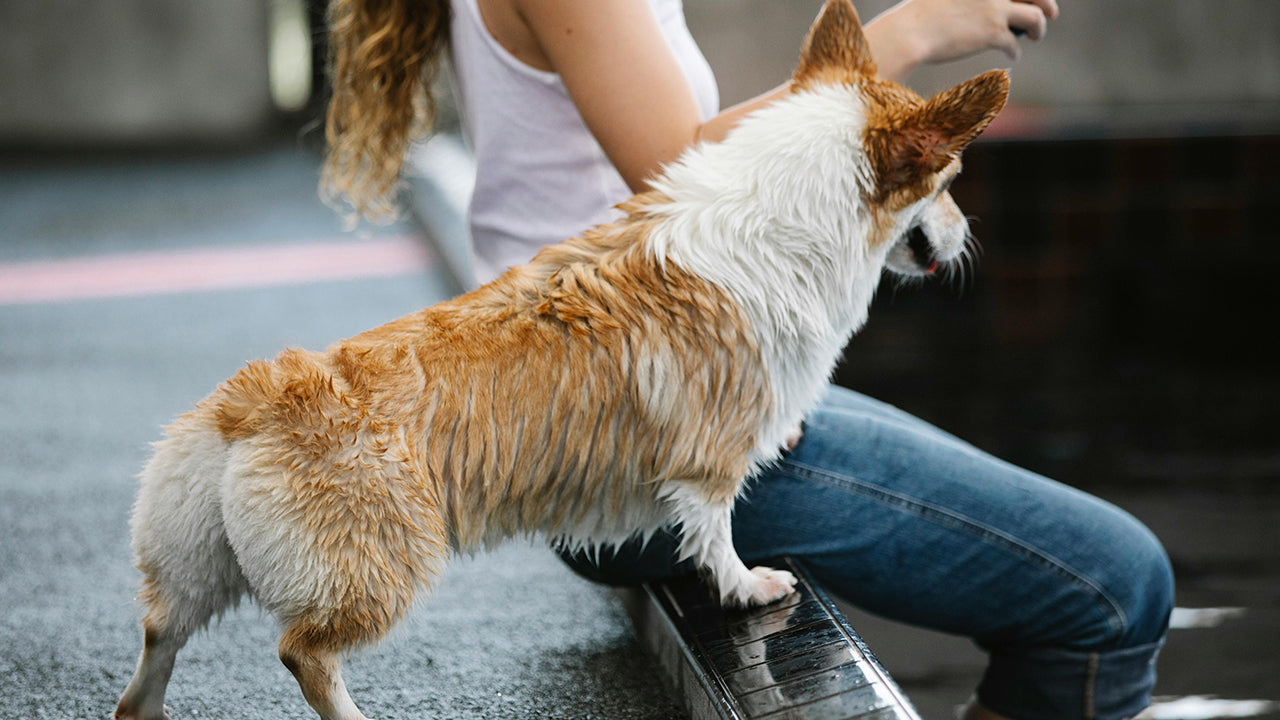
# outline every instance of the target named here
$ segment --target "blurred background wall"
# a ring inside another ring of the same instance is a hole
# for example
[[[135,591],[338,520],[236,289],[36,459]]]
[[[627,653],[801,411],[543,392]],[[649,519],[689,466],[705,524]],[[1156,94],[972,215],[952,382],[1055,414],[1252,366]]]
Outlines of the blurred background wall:
[[[252,139],[274,124],[280,111],[298,110],[310,94],[312,76],[306,10],[303,0],[218,0],[214,3],[177,0],[1,0],[0,5],[0,141],[7,145],[114,145],[243,141]]]
[[[261,130],[278,109],[297,110],[311,91],[315,70],[309,44],[322,14],[320,3],[303,0],[220,0],[216,3],[171,0],[5,0],[0,3],[0,137],[5,140],[140,141],[242,136]],[[1158,3],[1119,3],[1106,0],[1062,0],[1062,14],[1043,43],[1033,44],[1015,65],[998,52],[917,72],[911,84],[927,94],[992,66],[1014,66],[1014,103],[1053,112],[1060,118],[1059,131],[1167,134],[1186,130],[1185,120],[1216,121],[1215,131],[1274,129],[1280,102],[1280,3],[1251,0],[1170,0]],[[686,0],[689,24],[718,73],[725,105],[755,94],[786,78],[801,39],[820,2],[789,0]],[[892,5],[888,0],[861,0],[857,5],[865,21]]]

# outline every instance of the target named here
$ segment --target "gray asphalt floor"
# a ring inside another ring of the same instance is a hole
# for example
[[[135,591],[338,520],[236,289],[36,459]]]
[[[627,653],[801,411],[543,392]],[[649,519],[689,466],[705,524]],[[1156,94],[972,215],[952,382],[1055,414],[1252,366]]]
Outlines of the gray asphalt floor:
[[[142,281],[111,262],[95,264],[55,298],[0,301],[0,718],[105,718],[131,674],[141,641],[126,526],[137,474],[159,429],[251,358],[271,356],[286,346],[317,348],[439,300],[452,293],[442,267],[428,256],[398,272],[351,270],[350,277],[307,280],[305,269],[242,286],[201,289],[196,279],[140,296]],[[662,687],[613,593],[572,576],[542,545],[524,542],[454,564],[439,588],[383,645],[352,658],[345,673],[352,696],[372,718],[677,718],[683,715]],[[155,262],[151,274],[187,272],[193,262],[213,266],[231,256],[251,265],[262,249],[296,248],[300,262],[339,243],[364,242],[375,248],[415,238],[412,226],[396,225],[344,233],[340,219],[316,200],[317,160],[288,142],[254,151],[191,157],[0,158],[0,295],[23,273],[65,278],[70,262],[120,259]],[[1161,660],[1156,717],[1165,720],[1241,717],[1280,718],[1280,706],[1213,703],[1280,698],[1280,494],[1119,488],[1098,491],[1145,520],[1169,546],[1179,577],[1179,606],[1222,609],[1212,627],[1184,611]],[[180,655],[167,700],[176,718],[312,718],[293,680],[276,658],[275,622],[247,603],[191,642]],[[910,629],[850,610],[851,620],[928,720],[946,720],[968,694],[982,668],[982,655],[965,640]],[[99,283],[117,291],[107,299],[83,287]],[[194,262],[181,252],[194,249],[219,251]]]

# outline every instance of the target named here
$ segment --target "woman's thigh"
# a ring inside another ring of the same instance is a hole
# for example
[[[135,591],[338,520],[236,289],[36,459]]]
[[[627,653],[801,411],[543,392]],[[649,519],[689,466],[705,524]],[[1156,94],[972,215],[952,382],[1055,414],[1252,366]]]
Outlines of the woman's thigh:
[[[734,545],[747,564],[785,553],[800,557],[828,588],[861,608],[900,620],[970,636],[987,645],[1051,645],[1083,649],[1103,649],[1154,641],[1164,630],[1160,608],[1171,603],[1172,581],[1162,548],[1146,528],[1124,512],[1096,498],[1004,462],[894,407],[835,387],[807,420],[804,438],[788,456],[753,481],[734,509]],[[664,532],[643,549],[631,544],[593,564],[580,557],[570,563],[589,577],[615,583],[651,579],[690,569],[672,564],[677,536]]]

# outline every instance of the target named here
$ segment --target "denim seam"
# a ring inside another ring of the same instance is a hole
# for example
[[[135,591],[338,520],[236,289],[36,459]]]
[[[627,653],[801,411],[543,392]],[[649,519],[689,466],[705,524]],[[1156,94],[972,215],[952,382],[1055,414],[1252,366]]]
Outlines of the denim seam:
[[[1094,720],[1096,716],[1096,684],[1100,661],[1099,653],[1093,652],[1088,655],[1086,676],[1082,700],[1085,720]]]
[[[949,509],[926,502],[914,497],[893,492],[850,476],[798,462],[791,458],[784,458],[779,470],[792,470],[818,481],[844,488],[914,512],[920,516],[1002,544],[1009,550],[1041,564],[1100,597],[1110,609],[1107,620],[1120,638],[1129,626],[1125,614],[1116,601],[1102,588],[1089,578],[1060,560],[1033,547],[1004,532]]]

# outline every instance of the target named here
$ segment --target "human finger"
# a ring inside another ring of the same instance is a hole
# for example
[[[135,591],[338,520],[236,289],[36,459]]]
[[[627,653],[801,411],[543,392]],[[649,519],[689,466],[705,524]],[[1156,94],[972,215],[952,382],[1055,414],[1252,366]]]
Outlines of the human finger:
[[[1008,23],[1011,31],[1015,33],[1019,30],[1023,31],[1030,40],[1041,40],[1047,32],[1047,24],[1048,20],[1045,13],[1038,5],[1022,2],[1014,2],[1009,10]]]
[[[1018,42],[1018,35],[1013,28],[1009,28],[992,40],[992,47],[1001,51],[1013,61],[1019,60],[1021,52],[1021,48]]]
[[[1056,0],[1015,0],[1018,2],[1034,5],[1040,8],[1047,19],[1052,20],[1056,19],[1059,15],[1059,7]]]

